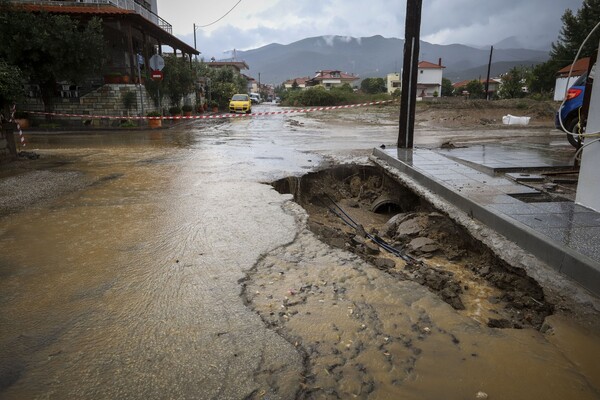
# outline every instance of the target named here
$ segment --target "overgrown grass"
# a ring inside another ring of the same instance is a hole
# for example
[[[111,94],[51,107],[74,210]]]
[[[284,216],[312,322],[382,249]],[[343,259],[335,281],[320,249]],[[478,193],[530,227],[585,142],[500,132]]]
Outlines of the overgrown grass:
[[[287,106],[330,106],[351,104],[388,100],[393,98],[388,93],[371,94],[367,94],[359,92],[353,92],[351,88],[349,90],[343,87],[339,88],[334,88],[327,90],[322,87],[316,87],[305,90],[296,90],[288,91],[282,100],[282,105]]]

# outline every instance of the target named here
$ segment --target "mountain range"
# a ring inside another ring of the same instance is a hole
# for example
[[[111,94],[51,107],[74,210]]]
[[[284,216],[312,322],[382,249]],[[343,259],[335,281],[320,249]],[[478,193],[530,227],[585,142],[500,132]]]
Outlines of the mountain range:
[[[316,71],[331,69],[354,74],[361,78],[374,77],[383,77],[392,72],[400,72],[402,68],[404,40],[396,38],[387,38],[377,35],[372,37],[322,36],[307,38],[285,45],[274,43],[255,49],[244,51],[236,51],[236,61],[246,61],[251,70],[244,72],[258,80],[260,75],[260,82],[278,85],[289,79],[307,76],[313,77]],[[439,45],[421,41],[419,61],[428,61],[437,65],[440,61],[445,68],[443,76],[454,82],[473,79],[486,78],[490,49],[483,49],[460,44]],[[515,66],[529,66],[538,64],[547,60],[549,56],[547,51],[505,47],[518,42],[510,38],[494,48],[491,69],[491,77],[497,76]]]

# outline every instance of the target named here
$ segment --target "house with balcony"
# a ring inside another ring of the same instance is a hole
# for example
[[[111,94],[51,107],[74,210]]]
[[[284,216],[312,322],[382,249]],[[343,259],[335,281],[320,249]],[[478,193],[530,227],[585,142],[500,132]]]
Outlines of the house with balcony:
[[[339,87],[347,83],[351,85],[353,81],[359,80],[359,77],[352,74],[348,74],[337,70],[321,70],[317,71],[315,76],[309,80],[305,82],[306,87],[321,86],[328,90],[334,87]]]
[[[49,0],[43,1],[13,0],[9,2],[28,12],[37,13],[45,12],[50,14],[63,15],[85,22],[95,17],[102,19],[103,35],[107,45],[104,71],[101,75],[89,78],[82,82],[61,82],[57,89],[55,107],[56,112],[73,113],[91,113],[98,114],[103,112],[113,116],[120,107],[120,94],[130,90],[125,86],[116,85],[132,85],[131,90],[135,89],[134,84],[138,78],[138,61],[143,72],[153,54],[161,54],[164,46],[172,47],[174,55],[190,58],[190,63],[193,55],[199,55],[198,51],[173,35],[172,26],[158,15],[157,0]],[[43,105],[38,97],[39,92],[34,85],[28,85],[26,92],[29,98],[25,109],[32,110],[42,109]],[[149,96],[145,96],[144,102],[146,111],[154,107],[148,100]],[[141,96],[138,96],[137,110],[141,108]]]

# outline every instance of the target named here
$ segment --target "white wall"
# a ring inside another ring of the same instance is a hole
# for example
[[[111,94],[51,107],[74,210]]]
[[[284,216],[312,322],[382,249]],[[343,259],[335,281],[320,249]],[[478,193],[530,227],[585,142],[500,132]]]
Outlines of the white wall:
[[[419,84],[436,85],[436,87],[430,88],[428,87],[425,91],[425,97],[432,97],[436,90],[439,96],[441,96],[442,80],[443,69],[431,69],[419,68],[418,72],[418,76],[417,83]],[[417,96],[421,96],[421,91],[417,92]]]
[[[389,94],[393,93],[396,89],[400,89],[401,87],[401,81],[400,74],[398,73],[391,73],[387,75],[387,82],[386,84],[387,90]],[[394,87],[394,83],[398,83],[396,87]]]

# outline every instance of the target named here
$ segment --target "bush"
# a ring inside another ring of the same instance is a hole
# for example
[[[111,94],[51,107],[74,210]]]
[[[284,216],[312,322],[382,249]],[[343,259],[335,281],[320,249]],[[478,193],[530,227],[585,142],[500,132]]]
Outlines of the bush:
[[[188,104],[182,106],[182,111],[185,112],[191,112],[193,109],[194,108],[190,105],[186,105]]]
[[[162,114],[157,111],[152,111],[147,113],[147,117],[160,117],[161,115]]]
[[[132,120],[126,120],[122,122],[121,122],[120,126],[124,128],[138,127],[137,126],[137,124]]]
[[[180,107],[176,106],[175,106],[168,108],[169,114],[173,115],[181,115],[182,111]]]

